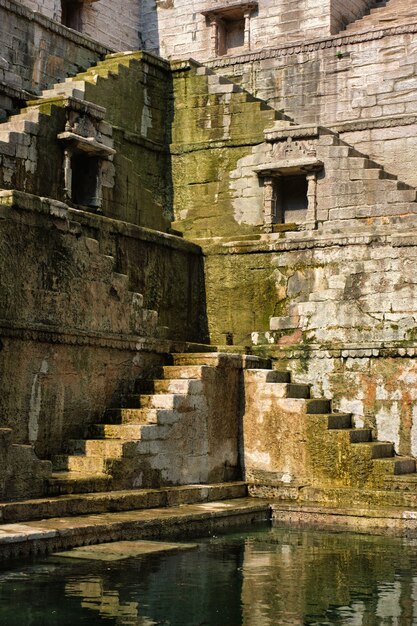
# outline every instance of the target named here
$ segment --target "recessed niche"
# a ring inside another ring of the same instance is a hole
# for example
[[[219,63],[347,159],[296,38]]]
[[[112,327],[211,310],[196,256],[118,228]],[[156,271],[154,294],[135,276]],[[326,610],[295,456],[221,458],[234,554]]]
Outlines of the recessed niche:
[[[298,175],[296,176],[286,176],[275,179],[276,196],[277,207],[276,212],[281,218],[281,223],[301,223],[306,220],[308,205],[308,183],[305,175]]]
[[[74,30],[81,32],[82,30],[82,19],[83,3],[76,0],[61,0],[61,23],[65,26]]]
[[[72,180],[71,199],[74,204],[96,209],[101,206],[100,173],[101,160],[97,157],[82,153],[74,153],[71,158]]]

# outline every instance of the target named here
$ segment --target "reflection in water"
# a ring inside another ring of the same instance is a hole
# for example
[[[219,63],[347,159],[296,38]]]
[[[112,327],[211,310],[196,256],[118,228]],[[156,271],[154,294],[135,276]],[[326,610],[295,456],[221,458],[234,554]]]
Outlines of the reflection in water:
[[[287,624],[309,626],[339,625],[348,626],[417,626],[417,545],[415,541],[398,538],[388,538],[263,528],[256,531],[202,540],[198,550],[111,562],[48,559],[39,564],[22,567],[17,570],[0,572],[0,626],[40,626],[85,624],[89,625],[146,626],[166,625],[177,626],[279,626]]]

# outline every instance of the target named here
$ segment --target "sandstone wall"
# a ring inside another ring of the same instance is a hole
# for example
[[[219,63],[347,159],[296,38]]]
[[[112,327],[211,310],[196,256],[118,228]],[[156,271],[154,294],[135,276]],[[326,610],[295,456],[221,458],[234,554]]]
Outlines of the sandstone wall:
[[[416,148],[414,128],[415,122],[416,103],[413,95],[415,88],[414,65],[417,60],[413,34],[417,28],[412,19],[410,24],[368,32],[323,38],[319,41],[279,47],[234,58],[217,59],[209,64],[217,72],[228,77],[278,110],[282,110],[298,123],[317,123],[346,134],[346,139],[387,166],[394,173],[410,184],[417,185],[417,179],[412,164]]]
[[[35,14],[24,6],[11,0],[0,0],[0,41],[2,52],[0,79],[8,85],[36,93],[64,78],[90,66],[106,53],[109,49],[74,31],[68,29],[40,14]]]
[[[31,107],[3,126],[5,132],[0,143],[0,158],[3,166],[0,172],[0,184],[3,188],[16,189],[66,202],[68,191],[65,184],[64,145],[57,137],[67,129],[68,111],[75,106],[78,126],[83,126],[84,137],[88,139],[91,121],[81,100],[85,100],[98,106],[87,109],[97,115],[95,133],[100,140],[114,147],[115,154],[102,165],[102,211],[106,216],[165,232],[170,226],[172,215],[172,188],[170,162],[167,144],[170,136],[171,84],[166,63],[150,55],[139,53],[112,55],[99,65],[77,76],[77,80],[56,85],[42,100],[32,102]],[[72,186],[75,191],[81,178],[74,173]],[[76,204],[83,205],[83,201],[70,196]]]
[[[379,439],[394,442],[398,453],[417,454],[416,342],[417,310],[414,267],[417,241],[412,231],[394,234],[387,230],[383,233],[374,232],[326,236],[318,231],[308,236],[277,235],[264,238],[264,242],[235,241],[207,249],[206,274],[209,321],[212,342],[224,343],[226,333],[232,333],[235,345],[250,346],[257,353],[274,357],[278,369],[287,367],[294,372],[293,381],[312,384],[314,397],[334,398],[334,408],[353,413],[357,426],[371,426]]]
[[[97,217],[84,222],[78,212],[69,213],[64,205],[51,204],[27,195],[2,192],[0,255],[2,260],[0,321],[1,325],[1,428],[13,428],[12,442],[33,444],[39,456],[45,458],[61,450],[68,437],[81,437],[87,423],[100,422],[104,409],[119,402],[121,393],[133,392],[134,380],[162,362],[167,352],[184,350],[184,341],[194,338],[205,310],[201,307],[201,264],[198,248],[173,237],[154,234],[152,238],[147,231],[119,229],[115,225]],[[152,306],[161,305],[161,321]],[[161,333],[178,340],[163,339]],[[173,327],[161,330],[160,324]]]
[[[80,28],[82,33],[107,47],[117,50],[140,49],[141,44],[139,17],[140,13],[140,0],[126,0],[119,2],[112,0],[100,0],[100,2],[87,2],[83,3]],[[27,8],[38,13],[42,16],[61,23],[62,17],[62,5],[61,0],[21,0],[13,4],[22,5]],[[62,30],[68,33],[68,29]]]
[[[348,23],[361,16],[369,5],[373,4],[372,0],[356,0],[345,4],[337,0],[303,0],[289,1],[259,0],[258,9],[253,12],[250,22],[250,50],[257,50],[281,45],[286,43],[325,36],[339,31]],[[204,0],[177,0],[166,2],[155,2],[155,0],[143,0],[141,21],[143,41],[146,49],[153,51],[164,57],[183,58],[191,57],[201,61],[205,61],[216,56],[212,47],[209,24],[202,12],[227,6],[227,3]],[[235,54],[240,51],[232,48],[228,54]]]

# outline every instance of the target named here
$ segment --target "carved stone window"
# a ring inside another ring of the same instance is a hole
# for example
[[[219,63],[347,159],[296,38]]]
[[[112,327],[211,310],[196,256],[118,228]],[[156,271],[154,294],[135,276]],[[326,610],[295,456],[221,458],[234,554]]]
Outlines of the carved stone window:
[[[102,204],[102,190],[103,186],[112,188],[114,182],[111,175],[113,157],[115,153],[111,136],[111,127],[103,121],[105,109],[91,103],[87,103],[70,97],[66,105],[66,118],[65,131],[57,135],[64,148],[64,199],[72,204],[100,212]]]
[[[257,174],[263,179],[264,195],[263,207],[264,219],[264,224],[263,228],[265,232],[273,232],[273,224],[283,224],[294,223],[308,229],[316,228],[317,186],[317,176],[316,172],[322,169],[323,165],[321,161],[312,158],[297,162],[288,160],[272,164],[267,168],[256,168]]]
[[[202,12],[211,28],[211,42],[212,54],[215,56],[220,56],[228,54],[234,54],[245,51],[250,50],[250,19],[252,14],[258,7],[258,2],[241,2],[243,3],[233,4]]]

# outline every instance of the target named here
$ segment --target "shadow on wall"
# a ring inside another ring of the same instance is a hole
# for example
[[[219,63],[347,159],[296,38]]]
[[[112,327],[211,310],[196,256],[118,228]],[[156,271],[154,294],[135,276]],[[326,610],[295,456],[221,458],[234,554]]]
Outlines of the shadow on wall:
[[[142,0],[140,20],[143,49],[154,54],[160,55],[160,44],[158,18],[158,8],[174,8],[174,0]]]

